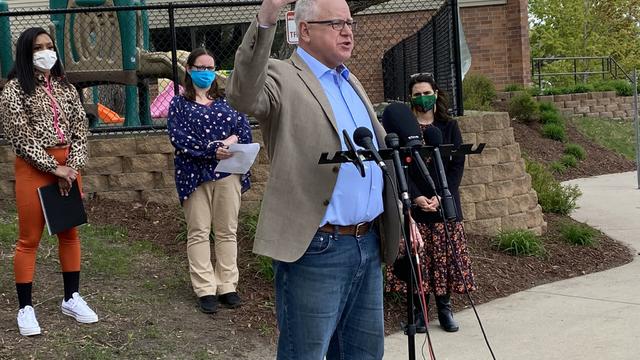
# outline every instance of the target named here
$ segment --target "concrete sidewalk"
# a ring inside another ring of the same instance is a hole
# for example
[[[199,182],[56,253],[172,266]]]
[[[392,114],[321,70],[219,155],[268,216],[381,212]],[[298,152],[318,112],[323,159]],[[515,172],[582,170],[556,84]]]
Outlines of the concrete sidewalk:
[[[636,257],[632,263],[610,270],[541,286],[481,305],[477,308],[497,360],[523,359],[548,360],[563,359],[633,360],[640,359],[640,262]],[[602,231],[612,238],[629,245],[637,255],[640,248],[640,195],[635,171],[575,180],[568,182],[579,186],[583,193],[578,202],[579,208],[571,216]],[[431,323],[430,329],[435,355],[438,360],[478,360],[491,359],[473,312],[469,309],[454,315],[462,327],[458,333],[448,334],[439,328],[437,320]],[[407,359],[407,337],[400,332],[385,338],[385,359]],[[416,359],[422,359],[421,346],[426,336],[416,336]],[[428,359],[428,353],[425,346],[424,356]]]

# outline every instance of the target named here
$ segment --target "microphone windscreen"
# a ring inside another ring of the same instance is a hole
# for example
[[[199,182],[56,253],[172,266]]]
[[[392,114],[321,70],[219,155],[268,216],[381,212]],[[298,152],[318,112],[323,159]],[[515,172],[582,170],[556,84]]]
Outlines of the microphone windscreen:
[[[414,146],[421,145],[421,138],[420,129],[415,116],[409,107],[400,103],[392,103],[385,108],[382,117],[382,122],[383,126],[388,133],[395,133],[399,136],[402,146],[406,146],[410,147]]]
[[[354,142],[359,146],[365,148],[365,138],[369,138],[369,140],[372,140],[373,136],[372,132],[367,128],[365,127],[359,127],[354,131],[353,136]]]
[[[424,133],[423,133],[426,145],[433,146],[437,146],[441,145],[443,141],[443,137],[442,133],[438,127],[434,126],[430,126],[425,129]]]
[[[396,149],[400,147],[400,143],[398,135],[394,133],[388,133],[385,138],[385,143],[387,147],[392,149]]]

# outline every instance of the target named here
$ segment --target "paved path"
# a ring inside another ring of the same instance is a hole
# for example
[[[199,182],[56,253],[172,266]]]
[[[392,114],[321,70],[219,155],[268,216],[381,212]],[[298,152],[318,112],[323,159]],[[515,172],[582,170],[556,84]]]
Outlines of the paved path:
[[[557,359],[568,360],[640,360],[640,262],[636,257],[632,263],[606,271],[536,287],[477,307],[497,359],[502,360],[553,360]],[[601,230],[609,236],[630,246],[637,255],[640,248],[640,195],[635,171],[575,180],[568,182],[579,186],[583,193],[578,202],[579,208],[570,216]],[[430,326],[435,353],[438,360],[478,360],[491,359],[472,311],[466,310],[456,314],[462,330],[452,334],[446,333],[440,329],[436,320]],[[385,359],[407,359],[407,339],[401,332],[385,338]],[[417,347],[417,359],[422,359],[420,348],[424,339],[424,335],[416,337]]]

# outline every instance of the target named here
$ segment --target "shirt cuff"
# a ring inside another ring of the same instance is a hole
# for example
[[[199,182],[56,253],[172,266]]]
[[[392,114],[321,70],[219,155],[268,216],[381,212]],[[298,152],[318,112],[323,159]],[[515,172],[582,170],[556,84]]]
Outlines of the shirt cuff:
[[[258,18],[258,14],[256,14],[256,23],[258,28],[264,29],[268,29],[276,25],[277,24],[267,24],[265,25],[261,24]]]

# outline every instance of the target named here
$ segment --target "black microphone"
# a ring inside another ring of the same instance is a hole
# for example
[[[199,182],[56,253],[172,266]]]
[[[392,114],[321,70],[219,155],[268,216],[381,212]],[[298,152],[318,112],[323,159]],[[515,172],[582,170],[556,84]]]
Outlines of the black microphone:
[[[349,155],[353,157],[353,162],[360,174],[364,179],[365,175],[365,171],[363,162],[359,155],[356,151],[355,147],[346,129],[343,129],[342,134],[343,132],[344,141],[346,145]]]
[[[422,145],[422,138],[416,117],[408,106],[400,103],[392,103],[385,108],[382,117],[382,123],[387,133],[395,133],[399,137],[401,146],[412,147]]]
[[[424,136],[427,144],[434,147],[433,153],[433,157],[438,174],[439,180],[442,190],[442,202],[445,218],[448,220],[452,220],[456,218],[456,207],[455,202],[450,192],[443,164],[440,153],[439,147],[443,141],[443,137],[441,132],[436,126],[429,126],[424,132]]]
[[[396,174],[401,200],[406,209],[409,209],[411,205],[411,201],[409,197],[407,181],[400,157],[399,149],[400,147],[400,141],[398,135],[394,133],[388,133],[385,138],[385,143],[388,148],[392,149],[392,158]]]
[[[372,141],[373,135],[369,129],[365,127],[359,127],[354,131],[353,136],[354,142],[359,146],[365,149],[370,151],[376,162],[383,172],[387,174],[387,167],[385,163],[378,152]]]
[[[427,182],[433,191],[436,192],[435,184],[421,155],[419,149],[423,144],[419,126],[416,117],[409,107],[400,103],[394,103],[387,106],[384,111],[382,117],[382,123],[388,133],[397,133],[400,139],[400,143],[407,147],[410,147],[412,156],[415,161],[422,176]]]

